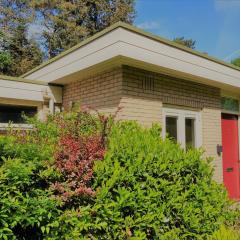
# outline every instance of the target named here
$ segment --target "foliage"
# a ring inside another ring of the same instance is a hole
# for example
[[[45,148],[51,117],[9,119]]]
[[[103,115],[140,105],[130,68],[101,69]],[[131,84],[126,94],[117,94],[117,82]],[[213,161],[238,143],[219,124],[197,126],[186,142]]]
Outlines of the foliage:
[[[4,60],[1,64],[0,70],[2,74],[5,74],[17,76],[20,75],[38,65],[42,62],[42,54],[39,47],[36,42],[32,39],[28,39],[28,24],[32,21],[33,17],[29,7],[29,1],[24,0],[8,1],[3,0],[0,4],[0,23],[1,31],[0,52],[1,60]]]
[[[11,69],[9,72],[10,75],[14,75],[19,76],[26,72],[30,70],[34,67],[38,65],[42,62],[42,54],[37,44],[34,40],[30,39],[27,38],[27,29],[26,25],[19,25],[15,30],[14,32],[8,40],[9,41],[7,50],[10,54],[10,55],[13,60],[11,65]]]
[[[174,38],[173,41],[179,44],[187,47],[193,49],[195,49],[196,41],[191,39],[186,39],[183,37],[176,37],[178,38]]]
[[[11,67],[12,61],[11,55],[8,52],[0,51],[0,73],[3,74],[7,73]]]
[[[11,68],[12,60],[11,54],[6,49],[8,46],[7,40],[5,35],[4,32],[0,31],[0,74],[4,74],[8,72]]]
[[[163,141],[160,137],[160,129],[157,125],[148,130],[141,127],[135,123],[128,123],[122,122],[114,126],[111,133],[107,150],[104,160],[95,163],[95,176],[93,185],[96,190],[96,197],[93,203],[81,207],[64,214],[58,219],[62,228],[55,228],[51,225],[50,239],[60,239],[63,235],[70,239],[80,239],[84,238],[91,239],[159,239],[163,240],[182,239],[186,240],[203,239],[219,228],[224,221],[233,219],[228,209],[228,202],[225,190],[212,180],[212,171],[207,160],[202,159],[202,152],[195,150],[190,150],[186,152],[168,139]]]
[[[120,20],[125,22],[132,23],[134,16],[134,0],[105,0],[85,1],[79,0],[75,1],[57,0],[52,1],[38,0],[36,1],[32,1],[31,4],[38,19],[42,19],[42,23],[44,31],[42,35],[48,52],[48,57],[50,58],[55,56],[61,52],[75,45],[87,37],[92,35],[95,33]]]
[[[209,240],[240,240],[240,233],[229,228],[227,228],[223,226],[221,226],[219,230],[215,232],[212,236],[207,239]]]
[[[35,129],[28,131],[17,131],[10,129],[8,135],[0,137],[0,152],[1,156],[0,165],[0,239],[43,239],[48,236],[50,229],[50,225],[58,226],[57,219],[66,214],[65,209],[71,208],[76,204],[80,205],[81,199],[85,198],[86,193],[92,192],[89,185],[92,175],[93,162],[102,158],[104,146],[103,127],[98,117],[95,117],[86,112],[82,111],[77,113],[69,113],[50,116],[45,123],[41,122],[36,119],[28,119],[28,123],[33,124]],[[105,125],[106,118],[99,116]],[[64,192],[59,192],[57,187],[63,188]],[[70,186],[72,191],[68,191]],[[66,193],[71,195],[66,197]],[[73,145],[76,149],[72,149]]]
[[[190,150],[186,152],[169,139],[163,140],[160,136],[161,128],[156,125],[149,129],[145,129],[134,122],[118,122],[113,124],[112,119],[99,114],[91,115],[86,109],[71,113],[63,113],[52,116],[44,123],[34,119],[28,119],[29,123],[34,125],[34,129],[26,132],[10,130],[8,135],[0,137],[0,152],[1,156],[0,165],[0,239],[46,239],[50,240],[69,239],[155,239],[167,240],[178,239],[184,240],[205,239],[214,232],[225,222],[233,220],[233,214],[228,208],[229,204],[225,190],[212,180],[212,170],[207,159],[203,159],[201,150]]]
[[[48,189],[49,184],[44,174],[43,173],[50,170],[50,167],[46,160],[45,156],[50,158],[53,151],[44,148],[43,142],[30,142],[31,137],[27,142],[18,142],[14,136],[12,137],[2,137],[0,142],[2,159],[0,170],[0,192],[1,196],[0,203],[0,239],[37,239],[41,237],[41,229],[51,218],[55,218],[58,214],[60,203],[56,199],[52,198],[52,193]]]
[[[95,161],[103,159],[105,151],[105,146],[101,131],[99,131],[99,125],[97,119],[93,116],[86,112],[82,112],[77,114],[74,118],[67,122],[62,118],[57,119],[58,125],[65,131],[61,132],[59,141],[55,155],[55,165],[62,175],[62,179],[52,186],[54,190],[61,194],[63,200],[67,201],[80,196],[94,196],[95,193],[91,187],[91,182],[93,175],[93,166]]]
[[[4,41],[0,41],[0,58],[1,62],[0,69],[0,73],[17,76],[26,72],[38,65],[43,61],[43,57],[48,58],[53,57],[75,45],[84,39],[88,37],[118,21],[123,21],[129,23],[133,22],[135,15],[134,5],[136,0],[101,0],[89,1],[76,0],[72,1],[62,0],[54,0],[50,1],[42,0],[17,0],[13,1],[5,0],[0,0],[0,25],[1,31],[5,36]]]
[[[231,61],[232,64],[236,66],[240,67],[240,57],[238,58],[237,58]]]

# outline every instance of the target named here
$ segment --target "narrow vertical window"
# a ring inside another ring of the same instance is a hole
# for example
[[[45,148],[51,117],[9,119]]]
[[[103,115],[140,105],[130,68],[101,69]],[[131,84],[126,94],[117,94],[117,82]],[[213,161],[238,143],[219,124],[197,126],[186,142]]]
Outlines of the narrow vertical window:
[[[187,118],[185,120],[185,137],[186,149],[193,148],[195,147],[195,119]]]
[[[178,137],[177,132],[177,117],[167,116],[166,119],[166,131],[169,137],[175,141],[177,141]]]

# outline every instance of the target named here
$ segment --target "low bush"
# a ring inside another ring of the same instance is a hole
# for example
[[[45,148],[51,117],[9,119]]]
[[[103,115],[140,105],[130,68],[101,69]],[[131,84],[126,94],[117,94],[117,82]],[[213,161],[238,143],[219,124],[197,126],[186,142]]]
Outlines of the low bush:
[[[176,238],[185,239],[195,239],[206,236],[214,231],[230,216],[227,212],[227,195],[224,189],[212,180],[212,169],[209,164],[209,159],[203,159],[201,151],[195,150],[190,150],[186,152],[179,146],[167,139],[163,141],[160,137],[160,129],[156,126],[148,130],[141,127],[135,123],[120,123],[113,130],[111,135],[107,153],[103,162],[98,162],[95,169],[96,173],[96,177],[95,188],[99,189],[96,203],[92,209],[96,208],[97,212],[106,223],[106,227],[100,231],[96,231],[96,235],[102,235],[109,239],[123,239],[129,237],[137,237],[143,239],[172,239]]]
[[[50,116],[46,123],[41,122],[36,119],[28,119],[29,123],[33,124],[34,129],[30,131],[16,131],[9,129],[8,135],[0,137],[0,152],[1,156],[0,165],[0,239],[45,239],[50,233],[49,225],[52,224],[56,227],[59,224],[55,221],[63,215],[76,204],[83,204],[82,198],[89,203],[92,196],[93,191],[90,184],[92,179],[94,160],[103,159],[105,139],[105,133],[102,131],[104,126],[107,131],[106,118],[101,116],[97,117],[91,115],[85,111],[67,113]],[[65,239],[64,234],[61,238]],[[89,199],[85,197],[89,195]]]
[[[219,230],[215,232],[212,236],[207,239],[210,240],[240,240],[240,234],[239,232],[234,230],[230,228],[227,228],[223,226],[221,226]]]
[[[178,145],[168,139],[164,140],[160,137],[161,128],[156,125],[149,129],[144,128],[134,122],[119,122],[112,125],[112,121],[100,115],[94,116],[85,111],[66,113],[50,117],[46,123],[42,123],[36,120],[28,119],[36,126],[33,131],[23,133],[10,131],[9,135],[0,138],[0,153],[2,157],[0,164],[0,239],[46,239],[50,240],[65,239],[136,239],[184,240],[206,239],[226,221],[232,221],[234,216],[229,209],[229,202],[224,188],[212,180],[212,169],[209,163],[210,159],[204,159],[201,151],[192,149],[186,152]]]
[[[160,129],[157,125],[150,129],[145,129],[133,122],[124,122],[114,125],[109,139],[108,148],[104,160],[96,162],[94,170],[95,174],[93,185],[96,192],[96,196],[93,203],[68,212],[58,219],[65,228],[59,229],[52,229],[51,234],[57,239],[64,234],[69,239],[79,239],[83,238],[92,239],[156,239],[165,240],[182,239],[186,240],[201,239],[206,239],[226,221],[230,221],[232,216],[229,211],[227,195],[223,187],[212,180],[212,169],[209,164],[209,159],[203,159],[201,150],[190,150],[186,152],[168,139],[164,140],[160,139]]]

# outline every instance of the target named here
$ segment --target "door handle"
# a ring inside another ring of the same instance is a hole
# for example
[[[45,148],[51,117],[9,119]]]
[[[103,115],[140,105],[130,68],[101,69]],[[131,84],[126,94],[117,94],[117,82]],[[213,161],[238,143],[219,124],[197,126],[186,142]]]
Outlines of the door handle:
[[[233,172],[233,168],[226,168],[226,172]]]

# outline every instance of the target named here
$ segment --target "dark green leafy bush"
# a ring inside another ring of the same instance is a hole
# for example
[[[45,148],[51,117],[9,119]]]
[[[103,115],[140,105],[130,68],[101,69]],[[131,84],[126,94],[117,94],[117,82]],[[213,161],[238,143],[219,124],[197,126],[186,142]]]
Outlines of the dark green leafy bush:
[[[30,119],[35,126],[35,130],[25,133],[10,132],[8,136],[0,137],[0,153],[2,157],[0,161],[0,239],[46,239],[50,240],[65,239],[138,239],[183,240],[206,239],[226,221],[231,221],[233,217],[225,190],[212,180],[212,171],[208,159],[204,159],[200,150],[190,150],[186,152],[168,139],[161,140],[159,126],[154,126],[150,129],[144,129],[134,122],[122,122],[114,124],[109,135],[111,121],[103,116],[95,117],[84,111],[76,113],[60,114],[49,118],[46,124]]]
[[[226,226],[221,226],[220,229],[215,232],[214,233],[213,235],[208,238],[208,240],[240,240],[240,232],[236,230],[229,228],[224,227]]]
[[[69,239],[80,239],[84,237],[88,239],[159,239],[163,240],[186,239],[205,239],[227,220],[231,220],[232,216],[228,209],[228,201],[225,189],[212,180],[212,170],[207,159],[203,159],[201,151],[193,150],[186,152],[177,145],[167,139],[163,141],[160,137],[160,130],[157,125],[148,130],[141,127],[134,122],[116,124],[113,129],[109,140],[108,149],[104,160],[96,163],[94,184],[97,194],[93,204],[80,207],[78,211],[71,211],[59,218],[62,227],[62,232],[57,229],[51,232],[57,239],[64,234]]]
[[[0,239],[46,239],[50,232],[50,224],[55,227],[58,226],[57,219],[66,213],[64,212],[72,208],[74,204],[78,204],[83,196],[80,191],[81,189],[92,191],[90,183],[92,176],[94,159],[103,157],[104,151],[104,141],[100,118],[95,117],[84,111],[79,112],[65,113],[49,117],[48,121],[44,123],[34,119],[27,120],[34,125],[34,129],[30,131],[14,131],[10,129],[8,135],[0,137],[0,152],[1,156],[0,165]],[[69,187],[78,196],[71,203],[64,201],[64,194],[68,194],[73,193],[68,190]],[[55,186],[60,186],[64,191],[59,193]],[[101,117],[103,124],[106,118]],[[61,148],[65,142],[64,148]],[[85,200],[89,202],[90,198]]]

